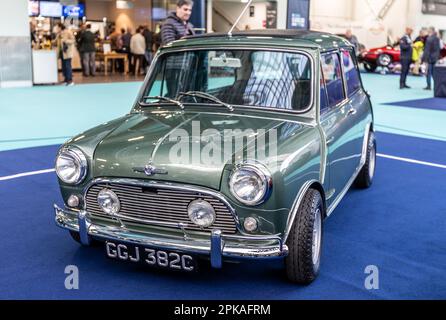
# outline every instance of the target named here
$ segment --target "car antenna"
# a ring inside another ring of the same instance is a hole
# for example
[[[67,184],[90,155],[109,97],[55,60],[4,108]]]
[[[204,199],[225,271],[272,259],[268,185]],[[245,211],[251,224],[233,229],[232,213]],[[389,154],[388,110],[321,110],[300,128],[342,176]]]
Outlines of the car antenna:
[[[232,37],[232,32],[235,28],[241,19],[243,15],[251,4],[253,0],[249,0],[245,7],[233,25],[229,31],[228,31],[227,35],[230,37]]]

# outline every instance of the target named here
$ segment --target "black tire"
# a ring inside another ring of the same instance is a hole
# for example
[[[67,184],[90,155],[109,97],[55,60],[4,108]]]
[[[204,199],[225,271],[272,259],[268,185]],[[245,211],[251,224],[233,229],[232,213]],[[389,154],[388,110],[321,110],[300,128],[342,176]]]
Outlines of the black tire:
[[[83,245],[80,239],[80,235],[79,232],[74,231],[70,230],[69,232],[73,240],[82,245]],[[90,246],[97,246],[101,245],[101,242],[97,240],[93,239],[90,239]]]
[[[314,281],[319,274],[322,243],[323,225],[324,211],[323,200],[321,194],[316,190],[310,189],[305,196],[298,210],[287,240],[287,245],[289,249],[289,254],[285,259],[286,271],[288,279],[293,282],[301,284],[307,285]],[[317,243],[314,239],[313,232],[318,223],[316,218],[319,214],[319,222],[320,230],[318,240],[319,246],[315,245],[317,252],[317,258],[314,263],[313,250],[313,243]]]
[[[71,230],[69,232],[73,240],[79,243],[80,244],[81,244],[80,235],[79,233]]]
[[[376,164],[376,141],[374,133],[370,131],[369,138],[367,148],[366,161],[364,165],[358,175],[355,181],[355,186],[359,188],[364,188],[362,189],[368,188],[372,185],[375,172]]]
[[[364,67],[366,71],[372,73],[376,71],[377,67],[376,65],[372,65],[367,63],[364,63]]]

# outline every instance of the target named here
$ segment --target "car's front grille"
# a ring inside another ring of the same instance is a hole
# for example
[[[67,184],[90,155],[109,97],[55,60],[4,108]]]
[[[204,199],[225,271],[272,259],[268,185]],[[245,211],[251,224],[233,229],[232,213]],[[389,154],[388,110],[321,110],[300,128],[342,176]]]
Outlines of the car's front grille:
[[[176,224],[181,223],[188,224],[184,229],[194,230],[209,231],[212,229],[219,229],[224,233],[233,235],[236,231],[236,224],[229,208],[219,199],[209,194],[194,191],[171,189],[159,187],[149,187],[109,183],[101,183],[91,186],[87,192],[86,199],[86,210],[90,215],[105,218],[112,218],[101,210],[97,202],[97,197],[100,190],[107,188],[116,193],[120,200],[121,208],[119,214],[123,222],[129,222],[150,225],[152,220],[158,223],[166,223],[166,226],[171,226],[172,223]],[[187,209],[190,202],[197,199],[202,199],[210,203],[214,208],[216,215],[216,219],[213,225],[209,228],[202,229],[198,226],[194,225],[188,218]]]

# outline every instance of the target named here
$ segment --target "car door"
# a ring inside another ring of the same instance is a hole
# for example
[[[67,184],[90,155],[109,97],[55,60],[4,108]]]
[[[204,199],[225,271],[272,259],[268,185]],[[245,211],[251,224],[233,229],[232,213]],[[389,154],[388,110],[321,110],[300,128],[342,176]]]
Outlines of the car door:
[[[321,55],[322,80],[321,83],[321,95],[326,94],[325,100],[326,106],[321,106],[321,125],[326,137],[327,151],[328,149],[327,159],[329,186],[327,193],[327,201],[329,206],[339,196],[356,170],[357,164],[357,159],[355,143],[355,126],[352,120],[351,104],[347,97],[346,88],[344,81],[342,65],[340,57],[340,52],[336,50]]]
[[[348,110],[347,112],[349,120],[354,127],[353,129],[354,135],[350,144],[354,151],[355,163],[356,167],[359,167],[362,153],[365,131],[367,124],[367,120],[370,113],[369,100],[366,94],[362,88],[362,85],[359,72],[353,50],[342,49],[341,52],[343,70],[348,101]]]

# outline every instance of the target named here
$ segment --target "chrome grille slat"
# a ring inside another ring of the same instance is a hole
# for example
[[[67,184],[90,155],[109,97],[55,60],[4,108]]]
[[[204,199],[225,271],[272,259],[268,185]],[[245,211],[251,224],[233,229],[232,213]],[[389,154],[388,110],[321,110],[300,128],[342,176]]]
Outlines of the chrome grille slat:
[[[109,215],[105,214],[100,208],[97,202],[97,196],[100,190],[104,188],[108,188],[114,191],[120,199],[121,205],[121,209],[119,213],[122,221],[135,223],[135,219],[139,220],[135,224],[150,225],[150,220],[168,224],[169,223],[184,223],[188,225],[185,229],[209,232],[213,229],[221,229],[223,233],[230,234],[234,234],[237,230],[234,218],[231,213],[230,209],[218,198],[206,193],[184,190],[180,190],[165,188],[161,186],[155,186],[148,188],[142,187],[135,185],[128,185],[109,183],[100,183],[90,187],[86,195],[86,210],[93,216],[104,218],[112,219]],[[190,202],[197,199],[203,199],[209,202],[214,208],[216,215],[216,219],[213,225],[209,228],[201,228],[193,224],[189,219],[187,213],[187,208]]]
[[[120,214],[127,216],[136,216],[138,217],[156,221],[161,220],[168,222],[183,222],[191,224],[190,220],[189,220],[185,218],[179,218],[176,216],[169,216],[165,215],[161,216],[154,214],[149,214],[137,212],[130,212],[122,210]],[[218,219],[217,218],[216,222],[219,226],[226,227],[232,227],[233,225],[233,221]],[[109,217],[109,216],[101,212],[97,209],[93,210],[90,210],[90,213],[103,216],[105,217]]]
[[[135,221],[130,219],[141,219],[152,220],[154,219],[149,219],[146,217],[140,217],[136,215],[127,215],[125,216],[129,218],[128,219],[124,218],[121,218],[122,221],[130,221],[134,223],[135,223]],[[217,228],[224,232],[231,233],[233,233],[233,226],[231,225],[226,225],[222,224]],[[198,230],[203,230],[199,227],[194,225],[189,221],[175,221],[178,222],[183,222],[188,225],[185,229]],[[109,218],[109,216],[102,214],[93,213],[93,216],[97,216],[103,218]],[[173,221],[167,220],[162,220],[158,219],[155,221],[166,222],[171,222]],[[139,223],[150,225],[150,222],[140,221],[137,222],[141,222]],[[215,229],[215,226],[211,228]],[[204,229],[205,232],[207,230],[205,229]]]
[[[149,217],[150,216],[154,218],[154,219],[159,218],[172,218],[179,219],[183,218],[190,222],[190,221],[186,215],[184,216],[178,216],[180,215],[174,213],[166,212],[151,211],[138,209],[139,210],[133,209],[122,208],[120,211],[121,214],[138,214],[140,215]],[[219,217],[216,218],[217,223],[218,222],[224,223],[228,223],[232,224],[233,222],[232,218],[229,219],[225,218]],[[98,212],[102,213],[102,211],[99,207],[95,207],[95,208],[89,210],[94,210]]]
[[[148,215],[152,214],[160,216],[168,215],[166,216],[178,217],[178,213],[184,213],[187,207],[183,210],[166,210],[162,208],[158,209],[152,207],[148,207],[143,204],[138,204],[138,206],[133,206],[135,207],[129,206],[126,202],[125,206],[123,203],[121,211],[124,212],[137,212]],[[233,222],[233,218],[226,212],[216,210],[217,216],[216,221],[224,221]],[[90,205],[89,210],[93,209],[102,212],[98,205],[92,204]]]

